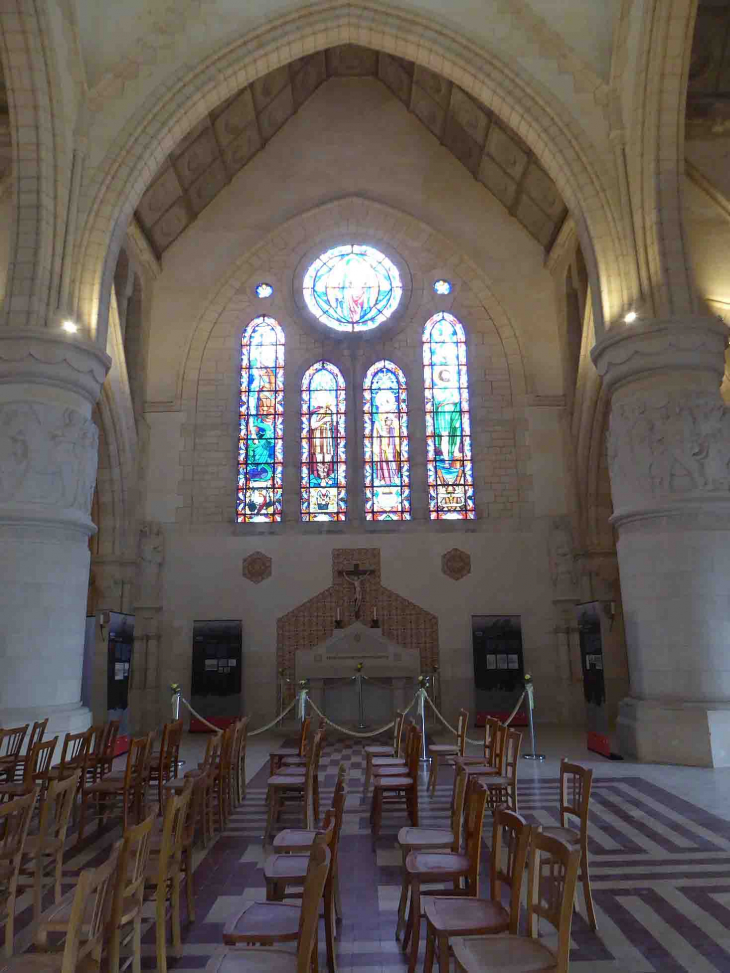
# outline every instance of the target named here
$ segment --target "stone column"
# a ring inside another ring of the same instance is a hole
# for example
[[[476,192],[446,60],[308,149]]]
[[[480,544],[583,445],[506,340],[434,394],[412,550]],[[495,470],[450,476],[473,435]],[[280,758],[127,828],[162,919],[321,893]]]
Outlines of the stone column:
[[[85,618],[90,557],[89,537],[96,530],[89,516],[97,469],[98,433],[90,415],[110,363],[108,356],[95,346],[65,333],[59,328],[14,330],[6,327],[0,333],[0,592],[0,724],[9,727],[49,716],[49,733],[84,730],[90,723],[90,712],[80,702]]]
[[[621,753],[641,760],[704,766],[730,766],[730,414],[719,394],[728,329],[719,319],[685,319],[647,322],[611,330],[593,349],[593,360],[612,399],[608,449],[626,635],[630,676],[630,695],[620,703],[618,726]]]

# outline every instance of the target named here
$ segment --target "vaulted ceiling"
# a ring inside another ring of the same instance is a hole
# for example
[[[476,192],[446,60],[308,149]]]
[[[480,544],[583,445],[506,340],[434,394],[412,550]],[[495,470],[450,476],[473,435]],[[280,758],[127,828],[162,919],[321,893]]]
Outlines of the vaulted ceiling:
[[[543,247],[549,248],[568,212],[557,188],[526,145],[493,114],[450,81],[414,63],[362,47],[343,45],[291,62],[248,85],[209,114],[175,147],[141,200],[136,213],[139,224],[159,257],[233,178],[277,133],[319,87],[334,77],[376,77],[401,101],[486,189],[490,191]]]
[[[687,100],[687,121],[686,130],[688,138],[730,138],[730,4],[725,0],[701,0],[698,8],[691,59]]]

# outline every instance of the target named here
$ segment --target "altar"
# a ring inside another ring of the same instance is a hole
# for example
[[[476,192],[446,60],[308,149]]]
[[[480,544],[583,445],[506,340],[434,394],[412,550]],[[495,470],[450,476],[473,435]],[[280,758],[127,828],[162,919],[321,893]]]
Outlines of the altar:
[[[418,650],[405,648],[383,637],[378,628],[368,627],[358,621],[346,628],[338,630],[326,641],[310,649],[300,650],[296,655],[296,680],[308,679],[310,684],[310,698],[332,721],[351,727],[358,723],[358,687],[356,678],[358,664],[362,663],[364,721],[372,728],[386,724],[392,719],[396,709],[404,709],[411,702],[417,688],[417,680],[420,673],[420,655]]]

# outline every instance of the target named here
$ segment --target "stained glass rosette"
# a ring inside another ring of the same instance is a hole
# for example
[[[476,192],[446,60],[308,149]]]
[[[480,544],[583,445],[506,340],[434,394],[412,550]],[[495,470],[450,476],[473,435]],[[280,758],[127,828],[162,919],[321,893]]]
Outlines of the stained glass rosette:
[[[262,522],[279,522],[282,517],[284,393],[284,335],[278,323],[272,318],[263,316],[252,320],[243,332],[241,347],[240,409],[238,473],[236,516],[239,523]]]
[[[430,318],[424,329],[423,341],[429,507],[431,519],[475,519],[474,490],[465,335],[463,325],[452,315],[442,312]]]
[[[321,361],[311,367],[303,377],[301,391],[301,476],[300,480],[301,516],[302,521],[344,521],[347,513],[346,464],[346,396],[344,379],[340,371],[329,362]]]
[[[399,273],[392,261],[379,251],[369,246],[348,244],[331,249],[322,254],[314,261],[305,274],[303,284],[303,293],[307,307],[319,321],[336,330],[348,332],[357,332],[373,329],[390,317],[399,304],[402,294],[402,286]]]
[[[363,387],[365,518],[372,521],[398,521],[409,520],[411,516],[411,496],[408,439],[407,388],[405,377],[400,369],[391,362],[384,360],[372,365],[365,378]]]

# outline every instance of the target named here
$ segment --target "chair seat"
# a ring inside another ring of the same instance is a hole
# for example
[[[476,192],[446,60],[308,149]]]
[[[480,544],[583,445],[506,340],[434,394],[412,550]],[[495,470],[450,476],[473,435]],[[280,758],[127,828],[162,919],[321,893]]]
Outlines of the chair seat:
[[[402,776],[408,772],[406,764],[401,765],[385,766],[376,767],[373,772],[376,777]]]
[[[274,851],[280,853],[302,851],[310,849],[314,841],[315,836],[320,832],[315,830],[293,829],[285,829],[277,834],[273,841],[273,847]]]
[[[509,930],[509,912],[502,904],[489,899],[481,899],[462,896],[442,897],[438,896],[434,897],[429,896],[424,901],[426,917],[437,933],[455,936],[477,935],[493,931],[497,933]]]
[[[124,783],[123,779],[118,779],[107,777],[90,785],[85,788],[85,793],[118,793],[123,789]]]
[[[281,774],[277,774],[267,780],[267,786],[285,788],[300,789],[304,787],[305,780],[304,775],[297,776],[293,776]]]
[[[305,766],[308,758],[297,755],[295,756],[288,756],[282,759],[282,766]]]
[[[268,857],[264,864],[264,874],[266,879],[277,881],[286,879],[292,882],[298,879],[303,883],[306,875],[309,859],[308,855],[279,854]]]
[[[7,961],[7,965],[2,966],[3,973],[37,973],[37,971],[62,971],[63,955],[60,951],[55,953],[39,953],[27,954],[15,957]],[[84,966],[76,966],[77,973],[88,967]],[[230,972],[233,973],[233,967]]]
[[[456,755],[451,762],[453,766],[487,765],[484,756],[478,755]]]
[[[163,784],[163,789],[167,789],[177,792],[182,791],[188,778],[186,777],[178,777],[169,780]]]
[[[366,755],[377,757],[385,757],[393,755],[393,747],[378,745],[368,745],[363,748]]]
[[[374,789],[378,790],[387,789],[398,789],[412,787],[414,783],[412,777],[403,776],[379,777],[374,778],[373,785]]]
[[[29,835],[26,839],[23,851],[25,856],[36,857],[41,847],[41,840],[39,836],[35,835]],[[46,837],[42,844],[42,848],[43,854],[55,854],[58,850],[64,846],[64,842],[56,838]]]
[[[467,769],[470,776],[485,777],[500,777],[499,769],[491,766],[485,763],[473,765],[468,765]]]
[[[569,844],[576,844],[580,842],[580,834],[577,830],[565,827],[542,827],[541,833],[558,839],[564,841]]]
[[[392,766],[407,766],[407,762],[402,758],[391,756],[387,757],[377,757],[373,759],[371,763],[373,768],[379,767],[377,768]]]
[[[12,798],[25,796],[29,792],[26,786],[22,783],[14,783],[10,784],[4,784],[0,785],[0,795],[6,795]]]
[[[428,747],[428,752],[438,756],[449,755],[458,755],[458,749],[456,746],[444,744],[441,745],[437,744],[433,744]]]
[[[408,854],[405,864],[406,870],[410,876],[428,875],[433,876],[433,881],[438,881],[438,875],[449,875],[468,871],[470,864],[468,856],[450,852],[433,853],[428,851],[413,851]]]
[[[260,973],[264,971],[268,973],[296,973],[297,967],[297,957],[295,951],[276,948],[256,948],[248,947],[239,949],[231,948],[220,948],[213,956],[205,968],[205,973]],[[29,967],[28,973],[32,973]],[[19,973],[25,973],[24,969]]]
[[[286,756],[300,756],[299,748],[282,748],[274,752],[270,752],[269,757],[277,757],[282,758]]]
[[[400,829],[397,838],[397,842],[402,848],[410,850],[426,850],[430,848],[451,848],[454,842],[454,836],[451,831],[444,829],[432,829],[406,826]]]
[[[535,973],[542,970],[554,970],[556,961],[554,954],[538,940],[525,937],[509,935],[499,935],[464,939],[456,938],[451,943],[457,961],[467,973],[481,973],[486,969],[491,973]]]
[[[301,903],[294,904],[275,902],[248,902],[231,915],[224,926],[223,940],[226,945],[233,945],[254,936],[260,941],[268,939],[277,940],[284,938],[294,940],[298,938]],[[267,969],[265,964],[261,969]]]
[[[285,765],[278,768],[276,772],[278,776],[282,776],[299,777],[304,780],[306,769],[302,766],[291,766]]]

